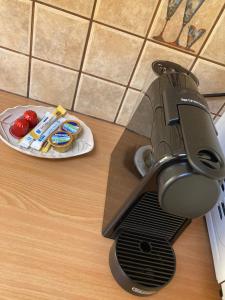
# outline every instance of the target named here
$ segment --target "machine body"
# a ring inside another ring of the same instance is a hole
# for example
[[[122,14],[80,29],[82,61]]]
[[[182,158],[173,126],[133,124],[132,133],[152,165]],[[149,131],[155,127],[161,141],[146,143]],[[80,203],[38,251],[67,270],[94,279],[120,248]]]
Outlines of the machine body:
[[[172,245],[179,235],[190,222],[192,218],[200,216],[209,211],[217,201],[220,191],[220,183],[225,177],[224,157],[217,138],[217,133],[212,120],[204,97],[198,92],[198,80],[192,73],[178,65],[167,61],[155,61],[152,68],[158,76],[151,84],[147,83],[141,95],[140,103],[114,150],[112,154],[109,173],[102,232],[105,237],[115,239],[113,249],[110,253],[110,267],[115,278],[125,289],[134,294],[144,296],[155,292],[169,282],[170,277],[163,281],[157,270],[163,262],[165,256],[172,261],[164,262],[168,265],[176,263],[169,249],[165,250],[153,246],[155,239],[160,239]],[[140,245],[144,242],[149,244],[149,253],[143,253]],[[129,265],[123,255],[133,247],[134,254],[129,256]],[[139,266],[141,260],[146,260],[146,270],[143,266],[134,272],[135,264]],[[131,241],[132,247],[128,245],[126,241]],[[147,262],[152,262],[152,268]],[[120,261],[122,247],[122,260]]]
[[[166,211],[181,216],[191,218],[197,217],[204,214],[210,210],[218,198],[220,190],[219,185],[219,180],[224,178],[225,172],[223,154],[217,138],[216,130],[210,115],[207,104],[204,98],[198,91],[198,80],[186,70],[171,63],[163,62],[163,66],[159,69],[162,62],[155,62],[152,67],[160,76],[150,85],[144,93],[144,95],[150,103],[151,107],[149,135],[152,147],[151,168],[156,167],[158,186],[159,199],[161,207]],[[135,115],[129,126],[135,131]]]

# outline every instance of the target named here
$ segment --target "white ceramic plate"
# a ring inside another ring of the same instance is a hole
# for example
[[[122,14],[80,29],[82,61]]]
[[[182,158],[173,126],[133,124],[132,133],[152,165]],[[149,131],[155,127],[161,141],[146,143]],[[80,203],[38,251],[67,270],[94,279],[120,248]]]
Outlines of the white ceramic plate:
[[[28,155],[43,158],[54,159],[58,159],[72,157],[84,154],[90,152],[94,147],[94,141],[92,133],[89,127],[83,122],[79,119],[72,115],[66,114],[65,118],[68,119],[77,120],[81,125],[83,129],[79,137],[73,145],[73,147],[68,151],[64,153],[60,153],[52,149],[47,153],[43,153],[30,148],[28,149],[23,148],[18,145],[19,140],[15,138],[10,134],[9,130],[11,125],[17,118],[21,117],[26,110],[32,110],[36,112],[40,120],[47,111],[51,112],[56,108],[52,107],[47,107],[30,105],[28,106],[18,106],[11,108],[4,111],[0,114],[0,139],[6,144],[10,147],[18,151]]]

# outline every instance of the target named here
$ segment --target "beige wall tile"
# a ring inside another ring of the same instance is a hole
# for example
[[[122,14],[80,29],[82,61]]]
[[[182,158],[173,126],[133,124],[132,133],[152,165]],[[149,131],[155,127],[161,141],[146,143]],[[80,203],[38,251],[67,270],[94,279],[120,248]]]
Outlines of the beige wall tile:
[[[86,75],[82,75],[76,100],[74,109],[79,112],[93,116],[99,118],[110,121],[114,121],[115,115],[116,117],[117,110],[121,101],[125,88],[118,85],[114,84],[98,79]]]
[[[155,60],[166,60],[174,62],[180,64],[185,68],[189,68],[194,60],[194,57],[190,55],[182,53],[172,49],[148,41],[145,46],[145,48],[143,52],[132,81],[130,86],[140,89],[142,89],[146,80],[150,83],[150,82],[156,78],[156,75],[153,73],[151,65]]]
[[[26,96],[27,90],[28,67],[29,62],[29,58],[26,56],[9,51],[8,50],[0,49],[0,89]]]
[[[212,33],[209,38],[202,52],[201,51],[201,56],[217,61],[221,63],[225,64],[225,10],[223,14],[221,17]]]
[[[225,97],[208,97],[210,98],[205,98],[207,101],[209,108],[210,112],[216,114],[217,114],[220,109],[225,102]]]
[[[128,31],[144,36],[146,33],[149,24],[151,20],[158,1],[159,0],[137,0],[139,1],[133,0],[101,0],[97,2],[94,19],[111,25],[122,29]]]
[[[142,98],[142,96],[140,92],[135,91],[131,89],[128,89],[128,90],[121,108],[117,119],[116,122],[117,123],[121,125],[126,126],[128,123],[134,112],[136,108],[140,102]]]
[[[94,0],[42,0],[42,2],[44,2],[69,11],[85,16],[90,17],[92,11]]]
[[[27,0],[0,0],[0,46],[2,46],[15,50],[28,54],[29,52],[30,36],[30,32],[31,12],[32,2]]]
[[[193,69],[193,73],[198,77],[200,83],[199,88],[200,92],[205,93],[215,93],[224,92],[224,90],[225,84],[224,86],[225,78],[225,67],[220,66],[210,62],[202,60],[203,59],[198,59],[198,60]]]
[[[141,47],[143,40],[122,32],[117,31],[107,27],[95,24],[93,27],[88,47],[84,64],[84,70],[90,73],[121,83],[126,84],[128,81],[132,71]]]
[[[221,9],[225,2],[224,0],[206,0],[202,5],[190,21],[185,27],[180,38],[180,46],[186,46],[188,31],[188,27],[193,24],[198,30],[202,28],[206,29],[206,33],[191,47],[196,53],[199,50],[206,37]],[[187,1],[182,1],[175,13],[171,18],[166,27],[163,37],[166,42],[174,42],[181,28],[183,21],[183,17],[186,4]],[[167,12],[167,6],[168,2],[167,0],[163,0],[159,9],[150,33],[149,36],[151,38],[158,35],[161,31],[165,23],[166,16]],[[198,3],[194,0],[193,3]]]
[[[78,73],[74,71],[70,70],[44,62],[32,58],[31,76],[30,93],[30,98],[36,99],[42,101],[55,105],[61,104],[66,108],[71,109],[75,88]]]
[[[35,10],[34,31],[33,54],[34,56],[60,64],[77,69],[80,67],[80,64],[87,32],[89,22],[87,20],[59,11],[59,10],[50,8],[46,6],[37,4]]]

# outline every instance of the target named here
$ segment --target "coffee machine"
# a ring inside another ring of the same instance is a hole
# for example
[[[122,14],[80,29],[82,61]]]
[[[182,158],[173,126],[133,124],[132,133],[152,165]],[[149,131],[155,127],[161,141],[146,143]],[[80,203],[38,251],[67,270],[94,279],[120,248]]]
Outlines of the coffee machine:
[[[111,248],[109,256],[109,263],[113,276],[122,288],[137,296],[147,296],[156,292],[169,283],[175,273],[176,265],[176,260],[172,245],[191,221],[191,219],[205,214],[212,208],[217,201],[220,193],[220,185],[225,176],[224,156],[217,138],[217,133],[204,98],[198,91],[198,79],[189,71],[177,64],[166,61],[156,61],[151,65],[157,77],[150,85],[148,81],[140,94],[141,100],[130,121],[111,155],[102,231],[103,236],[115,240]]]

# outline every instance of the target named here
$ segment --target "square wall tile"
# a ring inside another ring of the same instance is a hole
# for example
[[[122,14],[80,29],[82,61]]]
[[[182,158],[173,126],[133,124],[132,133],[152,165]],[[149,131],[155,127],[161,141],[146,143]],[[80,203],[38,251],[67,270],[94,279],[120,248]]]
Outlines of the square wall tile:
[[[124,84],[127,84],[141,48],[143,41],[141,38],[137,38],[131,35],[111,29],[101,25],[94,24],[93,26],[84,64],[84,70],[89,73]]]
[[[144,36],[146,33],[151,20],[155,9],[158,2],[158,0],[137,0],[139,1],[133,0],[99,0],[96,7],[94,20],[95,19],[102,22],[122,29],[130,32]]]
[[[126,126],[131,118],[134,112],[141,100],[143,95],[140,92],[130,89],[129,88],[125,97],[121,108],[118,116],[116,122],[117,123],[121,125]]]
[[[79,112],[99,118],[109,121],[114,121],[118,108],[122,99],[123,94],[125,90],[125,88],[118,85],[89,76],[85,75],[82,75],[76,100],[74,110]]]
[[[216,114],[217,114],[225,102],[225,97],[207,97],[209,98],[205,98],[208,104],[210,112]]]
[[[0,89],[6,90],[7,91],[25,96],[26,96],[27,92],[27,88],[28,70],[29,60],[28,56],[27,56],[9,51],[4,49],[0,49]]]
[[[194,60],[194,57],[190,55],[177,51],[155,43],[147,41],[143,52],[137,67],[132,81],[130,86],[140,89],[142,89],[146,80],[150,83],[150,82],[156,78],[156,75],[153,73],[151,65],[156,60],[166,60],[174,62],[179,64],[188,69],[191,65]]]
[[[31,74],[30,95],[29,93],[30,98],[31,98],[45,102],[55,105],[61,104],[63,106],[68,109],[71,109],[72,104],[74,95],[78,72],[70,70],[54,65],[34,59],[32,59]]]
[[[204,94],[207,93],[221,93],[225,91],[225,67],[200,59],[198,59],[192,71],[198,78],[200,83],[199,88],[200,92]]]
[[[201,51],[201,56],[208,58],[221,63],[225,64],[225,11],[224,11],[217,24],[210,36],[202,52]]]
[[[201,1],[193,0],[189,2],[189,8],[193,8],[194,14],[189,14],[193,16],[193,17],[189,19],[183,29],[179,39],[179,46],[186,48],[187,51],[191,49],[196,53],[198,52],[205,39],[224,4],[224,0],[207,0],[202,1],[202,5],[199,6],[200,2]],[[160,35],[166,22],[168,2],[168,0],[163,0],[160,6],[153,24],[149,37],[154,39],[154,37],[159,37],[156,39],[163,41],[167,43],[173,43],[177,38],[180,31],[182,27],[184,15],[185,10],[187,1],[180,1],[179,0],[180,4],[173,15],[169,19],[167,23],[164,31],[163,36]],[[195,39],[194,44],[187,49],[187,41],[188,33],[190,25],[195,26],[195,37],[200,37]],[[205,33],[201,35],[197,32],[201,29],[205,29]],[[178,1],[171,1],[172,5]],[[195,10],[198,6],[199,10]],[[188,15],[186,12],[186,16]]]
[[[33,52],[33,56],[40,58],[56,63],[67,66],[72,68],[79,69],[84,46],[88,29],[89,21],[63,12],[59,10],[48,7],[44,5],[37,4],[35,10],[34,29]]]
[[[0,46],[2,46],[28,54],[29,52],[31,19],[32,1],[26,0],[0,0]]]
[[[40,0],[43,2],[47,4],[51,4],[52,5],[69,11],[75,13],[88,17],[92,16],[91,15],[92,10],[94,2],[94,0]]]

